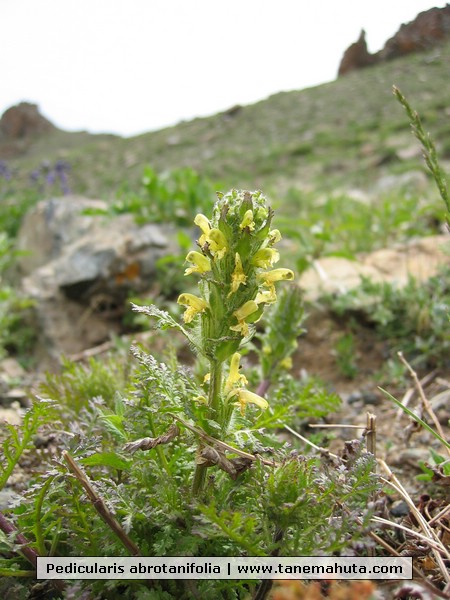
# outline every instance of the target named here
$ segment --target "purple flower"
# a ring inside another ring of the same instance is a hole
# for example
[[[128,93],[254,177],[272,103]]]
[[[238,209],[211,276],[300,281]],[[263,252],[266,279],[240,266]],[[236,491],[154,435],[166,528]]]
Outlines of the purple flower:
[[[8,167],[7,163],[5,161],[1,160],[0,161],[0,177],[2,177],[6,180],[9,181],[12,177],[12,173]]]

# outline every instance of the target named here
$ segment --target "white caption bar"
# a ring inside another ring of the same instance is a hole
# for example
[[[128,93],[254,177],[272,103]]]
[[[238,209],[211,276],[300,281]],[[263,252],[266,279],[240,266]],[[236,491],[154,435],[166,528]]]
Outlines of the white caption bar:
[[[252,557],[135,557],[131,558],[117,557],[58,557],[50,558],[38,557],[37,562],[37,579],[234,579],[243,580],[268,579],[412,579],[412,558],[407,557],[375,558],[349,557],[272,557],[268,558]]]

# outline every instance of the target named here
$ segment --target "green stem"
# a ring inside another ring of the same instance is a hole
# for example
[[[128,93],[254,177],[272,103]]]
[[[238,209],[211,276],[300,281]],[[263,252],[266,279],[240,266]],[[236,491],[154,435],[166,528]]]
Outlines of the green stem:
[[[210,384],[208,403],[210,410],[210,418],[221,425],[221,401],[222,379],[222,370],[223,362],[211,361]]]
[[[162,447],[158,445],[156,448],[156,451],[158,455],[159,460],[162,466],[169,476],[171,476],[171,470],[168,462],[166,456]],[[152,415],[149,412],[148,416],[150,428],[153,437],[156,437],[156,428],[155,428]]]
[[[222,372],[223,361],[211,360],[210,363],[210,384],[208,401],[209,411],[209,418],[215,421],[220,425],[222,425],[221,420],[223,416],[221,408]],[[197,464],[194,476],[192,492],[194,496],[199,496],[205,487],[207,468],[208,467],[202,464]],[[198,449],[199,453],[204,445],[200,444]]]
[[[41,556],[46,556],[47,554],[44,535],[42,525],[42,508],[45,496],[55,476],[51,476],[44,484],[39,492],[36,504],[35,515],[35,534],[37,547],[38,551]]]
[[[23,436],[21,441],[18,434],[14,429],[14,425],[9,427],[10,433],[13,440],[14,450],[12,454],[7,446],[5,453],[7,459],[7,463],[0,478],[0,490],[3,489],[23,454],[27,448],[30,441],[36,433],[36,427],[38,420],[37,416],[34,412],[31,416],[25,419],[23,427]]]
[[[202,492],[204,488],[206,480],[207,467],[203,465],[197,464],[194,475],[192,491],[194,497],[198,497]]]

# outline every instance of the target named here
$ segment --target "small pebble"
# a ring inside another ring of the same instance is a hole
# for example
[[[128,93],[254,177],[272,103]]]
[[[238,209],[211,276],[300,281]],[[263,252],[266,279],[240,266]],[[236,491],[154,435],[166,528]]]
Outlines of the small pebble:
[[[395,503],[394,504],[390,510],[390,514],[394,517],[403,517],[409,514],[409,507],[407,503],[402,500]]]

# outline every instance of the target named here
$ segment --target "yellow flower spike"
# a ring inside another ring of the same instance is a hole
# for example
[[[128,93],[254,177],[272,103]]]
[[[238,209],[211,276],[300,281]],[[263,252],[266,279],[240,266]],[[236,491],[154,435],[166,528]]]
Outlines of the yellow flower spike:
[[[185,276],[195,272],[202,274],[211,270],[210,260],[202,254],[196,251],[190,251],[186,257],[186,261],[191,263],[195,266],[190,267],[185,270]]]
[[[212,374],[209,373],[205,374],[205,375],[203,379],[203,383],[209,383],[210,381],[211,375]]]
[[[247,404],[253,404],[257,406],[263,410],[266,410],[269,406],[268,402],[260,396],[254,393],[244,389],[237,389],[230,393],[229,397],[236,395],[239,401],[233,404],[240,407],[240,411],[242,416],[244,416]]]
[[[243,337],[247,337],[249,334],[249,326],[244,320],[259,309],[258,304],[252,300],[248,301],[233,313],[238,321],[237,325],[230,327],[230,330],[240,332]]]
[[[254,231],[255,227],[255,225],[253,211],[249,209],[245,213],[242,221],[239,226],[241,230],[247,228],[251,231]]]
[[[211,251],[214,252],[214,258],[220,259],[224,256],[228,249],[227,241],[224,234],[218,229],[211,229],[207,240],[210,244]]]
[[[228,295],[228,297],[235,293],[238,289],[241,284],[246,285],[247,276],[244,273],[241,259],[239,253],[235,253],[235,268],[232,274],[231,290]]]
[[[278,262],[280,256],[278,251],[274,249],[270,248],[262,248],[256,252],[252,260],[254,266],[266,269],[272,267],[274,263]]]
[[[238,353],[234,353],[231,358],[230,363],[230,367],[229,374],[226,380],[225,385],[224,392],[227,396],[235,385],[239,384],[244,386],[248,384],[248,381],[244,375],[239,372],[241,355]]]
[[[190,323],[197,314],[204,311],[209,307],[208,303],[204,300],[192,294],[188,293],[183,293],[178,297],[177,303],[183,306],[188,307],[183,316],[183,318],[186,323]]]
[[[265,285],[271,286],[274,282],[282,280],[294,280],[294,274],[292,270],[284,268],[280,268],[257,274],[258,279],[262,280]]]

